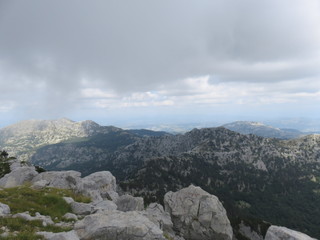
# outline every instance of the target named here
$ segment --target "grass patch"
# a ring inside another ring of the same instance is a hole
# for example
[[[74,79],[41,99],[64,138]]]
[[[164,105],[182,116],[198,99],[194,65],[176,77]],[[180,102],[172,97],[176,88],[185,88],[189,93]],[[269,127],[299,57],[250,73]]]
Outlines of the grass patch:
[[[31,188],[27,186],[19,186],[21,187],[10,188],[4,189],[0,191],[0,202],[7,204],[10,208],[12,214],[28,211],[31,215],[35,215],[36,211],[43,215],[51,216],[54,221],[62,220],[62,216],[68,212],[72,212],[70,205],[65,202],[62,197],[72,197],[75,201],[82,202],[90,202],[89,198],[74,193],[70,190],[61,189],[53,188],[46,188],[37,190]]]
[[[8,229],[9,231],[9,236],[5,237],[0,237],[0,239],[21,239],[25,240],[44,239],[42,236],[36,235],[37,230],[38,231],[57,232],[70,231],[71,229],[72,228],[58,227],[53,225],[43,226],[41,221],[40,220],[28,221],[21,218],[4,217],[0,217],[0,227],[4,227]],[[15,236],[13,232],[18,232]]]

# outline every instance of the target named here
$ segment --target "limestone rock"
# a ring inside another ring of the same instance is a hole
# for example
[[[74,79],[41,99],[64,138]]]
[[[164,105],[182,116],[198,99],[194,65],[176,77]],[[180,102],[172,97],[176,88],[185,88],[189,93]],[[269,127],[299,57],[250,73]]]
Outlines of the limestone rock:
[[[32,179],[38,175],[38,173],[35,169],[34,167],[18,167],[0,179],[0,187],[9,188],[18,186],[31,181]]]
[[[73,229],[72,231],[66,232],[55,233],[49,232],[37,232],[38,235],[40,235],[44,236],[45,239],[50,240],[79,240],[79,238]]]
[[[128,239],[133,240],[165,240],[163,233],[158,227],[147,218],[141,214],[135,211],[127,212],[113,211],[106,214],[99,214],[99,213],[87,216],[82,220],[76,223],[74,228],[81,240],[89,240],[93,239],[100,240],[104,239],[113,240],[124,240]]]
[[[73,203],[74,201],[75,200],[71,197],[63,197],[64,200],[69,204]]]
[[[163,206],[157,203],[151,203],[144,212],[146,217],[151,221],[156,224],[159,228],[165,232],[170,234],[174,234],[173,229],[173,224],[171,220],[170,214],[167,212],[165,212]]]
[[[117,199],[116,204],[118,208],[118,210],[126,212],[127,211],[142,211],[144,208],[144,203],[143,198],[139,197],[135,197],[126,194],[121,196]]]
[[[32,180],[33,186],[41,185],[42,186],[45,182],[47,187],[52,187],[64,189],[75,189],[77,185],[80,181],[81,173],[76,171],[52,171],[48,172],[45,172],[41,173]]]
[[[97,172],[83,178],[79,183],[77,187],[77,191],[92,198],[93,201],[98,201],[104,199],[115,200],[118,196],[116,192],[116,180],[114,176],[108,171],[100,171],[102,172]]]
[[[289,229],[285,227],[276,226],[272,225],[274,226],[269,227],[265,237],[265,240],[317,240],[309,236],[303,233]]]
[[[10,214],[10,207],[8,205],[1,203],[0,204],[0,216],[5,216],[9,214]]]
[[[233,234],[231,226],[226,214],[226,211],[217,197],[206,192],[199,187],[192,186],[182,189],[176,192],[169,192],[164,196],[165,210],[170,213],[173,222],[174,230],[181,236],[188,240],[205,240],[209,239],[224,240],[231,240]]]
[[[72,202],[70,205],[72,209],[73,213],[77,214],[78,215],[88,215],[92,213],[94,208],[92,204],[76,202]]]
[[[112,211],[117,209],[117,205],[113,202],[109,200],[102,200],[104,201],[97,202],[93,204],[94,206],[93,212],[97,212],[99,211],[101,212],[105,212]]]
[[[71,213],[67,213],[62,217],[68,220],[78,220],[78,218],[75,214]]]
[[[18,213],[13,215],[12,217],[15,217],[22,218],[28,221],[39,220],[41,220],[42,221],[44,226],[51,225],[55,224],[54,223],[51,218],[50,216],[46,216],[42,215],[41,214],[37,212],[35,217],[34,215],[34,217],[29,214],[29,212],[26,212],[22,213]]]

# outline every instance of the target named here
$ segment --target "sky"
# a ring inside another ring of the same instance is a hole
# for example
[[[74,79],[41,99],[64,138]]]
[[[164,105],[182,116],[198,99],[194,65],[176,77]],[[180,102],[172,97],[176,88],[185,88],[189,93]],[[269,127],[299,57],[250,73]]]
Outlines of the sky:
[[[284,118],[297,118],[320,119],[320,0],[314,0],[160,0],[53,0],[0,0],[0,126],[26,119],[55,119],[65,117],[75,120],[91,119],[105,125],[127,126],[131,125],[203,122],[224,122],[239,120],[258,120]]]

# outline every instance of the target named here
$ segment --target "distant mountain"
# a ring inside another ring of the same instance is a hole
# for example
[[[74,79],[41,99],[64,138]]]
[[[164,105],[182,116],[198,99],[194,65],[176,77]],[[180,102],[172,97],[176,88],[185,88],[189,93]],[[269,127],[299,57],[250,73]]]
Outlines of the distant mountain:
[[[259,136],[271,138],[288,139],[296,138],[307,135],[307,133],[304,133],[294,129],[281,129],[266,125],[262,123],[257,122],[243,121],[236,121],[238,122],[234,122],[223,125],[223,127],[224,127],[230,130],[243,134],[253,134]]]
[[[75,122],[65,118],[55,120],[26,120],[0,129],[0,149],[5,149],[10,155],[18,158],[23,161],[28,161],[36,152],[36,150],[42,147],[63,142],[77,142],[90,141],[95,142],[105,141],[108,137],[110,142],[114,141],[111,136],[131,133],[131,135],[135,137],[150,136],[161,136],[166,134],[163,132],[157,132],[149,130],[133,130],[125,131],[119,128],[111,126],[102,126],[90,120]]]

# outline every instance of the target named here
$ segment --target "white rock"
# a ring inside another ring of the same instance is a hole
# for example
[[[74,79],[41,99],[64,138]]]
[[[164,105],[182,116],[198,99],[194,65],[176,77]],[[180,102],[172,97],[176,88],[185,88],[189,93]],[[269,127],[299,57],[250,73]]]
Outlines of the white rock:
[[[15,217],[22,218],[28,221],[39,220],[41,220],[45,226],[49,225],[53,225],[54,223],[51,218],[50,216],[46,216],[42,215],[37,212],[35,217],[31,216],[28,211],[23,213],[18,213],[13,215],[12,217]]]
[[[142,211],[144,208],[144,203],[143,198],[139,197],[135,197],[126,194],[119,197],[116,202],[117,208],[120,211],[125,211],[123,212],[130,211]]]
[[[169,192],[164,196],[165,210],[170,213],[172,221],[173,221],[174,229],[178,234],[188,240],[205,240],[209,239],[224,240],[231,240],[233,235],[232,228],[226,214],[226,211],[217,197],[206,192],[199,187],[191,186],[188,187],[176,192]]]
[[[275,226],[270,226],[266,234],[265,239],[266,240],[316,240],[315,238],[311,238],[311,237],[303,233],[289,229],[285,227]]]
[[[78,218],[75,214],[71,213],[67,213],[63,216],[65,219],[72,220],[78,220]]]
[[[73,198],[71,197],[63,197],[64,200],[69,204],[73,203],[74,202],[75,202]]]
[[[116,180],[114,176],[108,171],[100,171],[102,172],[97,172],[85,177],[81,180],[77,186],[77,191],[87,196],[91,197],[93,201],[99,201],[103,199],[115,200],[117,198],[116,187]]]
[[[44,183],[45,180],[47,182],[46,186],[64,189],[75,189],[77,185],[80,181],[81,173],[76,171],[48,171],[50,172],[45,172],[41,173],[32,180],[33,185],[40,185]]]
[[[5,216],[10,214],[10,207],[8,205],[1,203],[0,204],[0,216]]]
[[[49,232],[37,232],[38,235],[40,235],[44,236],[45,239],[50,240],[79,240],[79,238],[73,229],[72,231],[66,232],[55,233]]]
[[[116,240],[123,240],[127,239],[136,240],[165,240],[163,233],[159,228],[146,217],[139,213],[134,211],[128,212],[113,211],[106,214],[101,214],[99,213],[87,216],[82,220],[76,223],[74,228],[81,240],[101,239]]]
[[[105,212],[112,211],[117,209],[117,205],[113,202],[109,200],[103,200],[99,202],[97,202],[93,204],[94,206],[93,212],[102,211],[100,212]]]
[[[76,202],[72,202],[70,205],[72,209],[73,213],[77,214],[78,215],[88,215],[92,213],[94,209],[94,206],[92,204]]]
[[[32,179],[38,175],[38,173],[35,169],[34,167],[18,167],[0,179],[0,187],[8,188],[15,187],[22,185],[28,182],[32,181]]]

